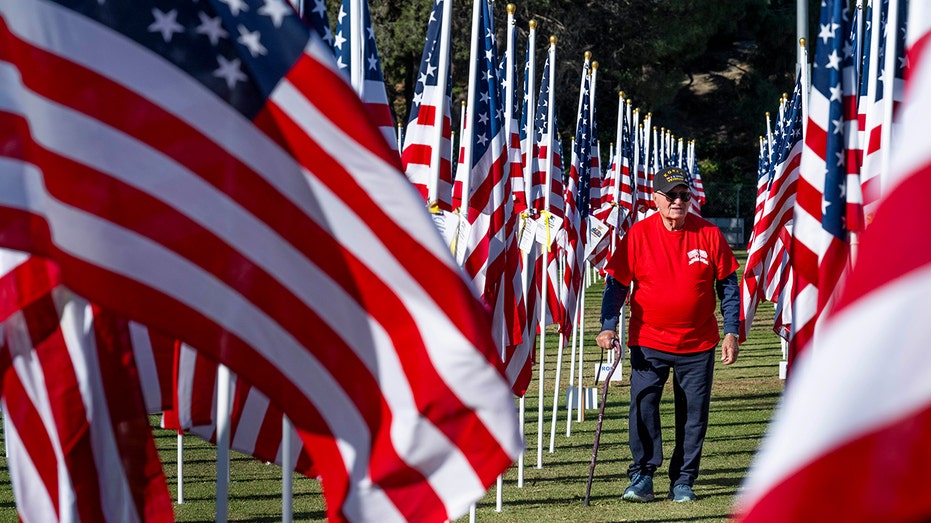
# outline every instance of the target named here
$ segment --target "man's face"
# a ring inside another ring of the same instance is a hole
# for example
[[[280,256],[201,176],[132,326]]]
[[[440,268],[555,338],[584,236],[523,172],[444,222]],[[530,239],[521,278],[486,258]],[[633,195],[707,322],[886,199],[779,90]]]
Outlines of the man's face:
[[[675,187],[667,193],[654,192],[653,198],[659,212],[663,218],[677,221],[685,218],[689,210],[691,200],[688,186],[682,184]]]

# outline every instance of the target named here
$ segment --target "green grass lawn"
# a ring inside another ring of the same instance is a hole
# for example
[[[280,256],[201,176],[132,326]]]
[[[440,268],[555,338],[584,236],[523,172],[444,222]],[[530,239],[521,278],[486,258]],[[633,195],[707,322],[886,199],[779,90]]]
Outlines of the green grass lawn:
[[[526,453],[523,488],[517,488],[517,466],[510,468],[504,476],[502,512],[495,511],[495,485],[477,505],[477,520],[506,523],[536,521],[606,522],[623,521],[656,522],[728,520],[736,492],[741,484],[784,386],[777,373],[781,354],[779,339],[771,332],[772,305],[762,303],[748,341],[742,345],[738,362],[729,367],[716,364],[710,422],[704,449],[701,474],[694,488],[700,500],[690,504],[677,504],[664,499],[669,486],[665,473],[672,446],[672,400],[671,379],[663,399],[665,453],[667,461],[656,474],[655,490],[660,501],[646,504],[625,503],[619,498],[627,483],[626,470],[631,458],[627,447],[627,405],[629,401],[626,360],[623,367],[624,381],[610,385],[589,507],[583,505],[598,411],[587,409],[583,423],[572,423],[572,437],[566,437],[565,411],[560,404],[554,453],[548,453],[558,335],[547,332],[543,468],[536,469],[538,393],[536,374],[526,397]],[[229,514],[230,521],[281,521],[281,469],[234,452],[232,457]],[[212,446],[193,437],[186,437],[184,457],[184,503],[174,507],[177,521],[204,522],[215,521],[215,452]],[[294,520],[299,521],[324,521],[325,510],[317,481],[294,475]],[[600,353],[594,343],[600,306],[600,281],[586,291],[585,345],[586,349],[585,386],[594,386],[591,370]],[[153,429],[173,498],[177,496],[177,471],[176,436],[172,431]],[[0,458],[0,522],[16,520],[15,506],[5,456]],[[561,389],[566,388],[570,351],[565,350]],[[746,253],[737,253],[743,264]],[[152,416],[154,428],[159,418]],[[457,521],[468,521],[467,515]]]

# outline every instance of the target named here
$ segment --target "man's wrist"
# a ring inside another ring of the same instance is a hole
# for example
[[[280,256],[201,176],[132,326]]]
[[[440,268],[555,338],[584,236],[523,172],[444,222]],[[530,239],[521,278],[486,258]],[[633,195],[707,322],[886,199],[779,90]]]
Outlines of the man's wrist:
[[[728,336],[733,336],[739,343],[739,336],[737,333],[733,332],[727,332],[726,334],[725,332],[725,337]]]

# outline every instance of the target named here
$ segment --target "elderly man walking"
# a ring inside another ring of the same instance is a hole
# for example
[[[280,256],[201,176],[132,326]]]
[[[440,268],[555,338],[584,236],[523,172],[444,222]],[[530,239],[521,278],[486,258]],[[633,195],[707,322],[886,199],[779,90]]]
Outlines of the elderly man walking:
[[[709,222],[689,212],[691,197],[688,175],[680,168],[665,168],[654,176],[654,199],[658,212],[634,224],[619,244],[607,267],[608,275],[603,296],[601,319],[603,328],[596,339],[599,346],[608,350],[616,338],[619,312],[631,288],[628,336],[631,371],[631,400],[629,414],[629,442],[632,458],[628,473],[631,482],[624,492],[623,500],[645,502],[654,500],[653,477],[663,460],[660,414],[660,401],[664,386],[672,369],[675,406],[675,445],[669,466],[670,489],[668,498],[679,502],[696,501],[693,486],[698,475],[703,442],[707,431],[715,349],[721,339],[715,314],[716,294],[720,297],[724,326],[721,360],[725,366],[734,363],[738,357],[739,289],[736,273],[738,262],[720,230]]]

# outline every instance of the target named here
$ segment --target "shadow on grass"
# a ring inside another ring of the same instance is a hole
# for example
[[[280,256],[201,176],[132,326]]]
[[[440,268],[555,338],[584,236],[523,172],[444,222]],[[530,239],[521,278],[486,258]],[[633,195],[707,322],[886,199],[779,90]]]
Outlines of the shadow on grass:
[[[293,519],[296,521],[324,521],[326,516],[324,511],[305,511],[303,512],[293,512]],[[278,522],[282,521],[280,516],[259,516],[261,517],[249,518],[249,522],[267,523]],[[192,523],[214,523],[214,519],[204,519],[202,520],[188,520]]]

